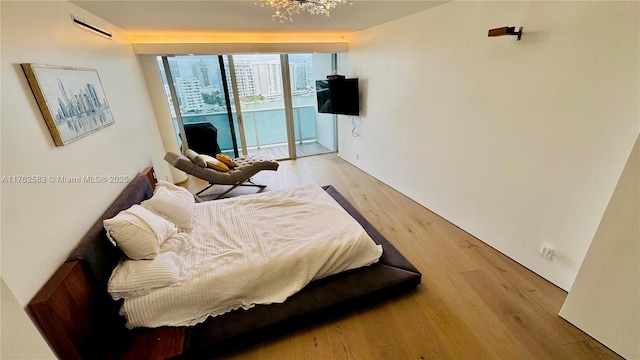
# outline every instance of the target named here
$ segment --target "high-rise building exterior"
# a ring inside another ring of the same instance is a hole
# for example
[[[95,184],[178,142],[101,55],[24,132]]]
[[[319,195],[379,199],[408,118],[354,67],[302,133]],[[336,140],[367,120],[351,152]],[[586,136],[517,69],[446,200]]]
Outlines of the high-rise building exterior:
[[[313,83],[312,70],[312,64],[306,61],[302,63],[290,63],[290,71],[291,85],[292,91],[301,90],[306,90],[312,88]]]
[[[202,57],[187,57],[168,58],[169,66],[174,80],[177,96],[182,113],[189,113],[207,111],[214,111],[212,107],[204,103],[203,94],[223,94],[222,73],[216,56]],[[280,61],[272,57],[257,57],[233,56],[235,80],[239,98],[244,102],[263,102],[281,101],[283,97],[282,70]],[[292,94],[294,96],[306,96],[315,88],[312,73],[312,61],[304,59],[289,64],[289,70]],[[229,96],[233,97],[232,85],[228,63],[225,61],[225,71],[229,88]]]
[[[205,104],[201,92],[202,86],[200,82],[197,78],[186,79],[176,78],[175,81],[177,96],[179,100],[181,113],[198,112],[205,110]]]
[[[264,96],[268,99],[275,99],[283,95],[282,76],[281,67],[279,61],[269,61],[271,62],[259,63],[253,63],[253,73],[255,81],[257,93]]]
[[[313,74],[313,63],[311,62],[305,62],[306,72],[306,81],[308,89],[313,90],[315,90],[315,82]]]
[[[176,117],[175,110],[171,94],[170,89],[168,84],[164,84],[165,94],[167,98],[170,109],[171,114],[172,118],[175,118]]]
[[[234,66],[237,86],[238,90],[238,94],[240,98],[250,97],[258,94],[256,88],[253,73],[252,65],[250,61],[246,59],[240,59],[234,57]]]
[[[203,87],[211,87],[211,80],[209,68],[209,64],[201,60],[191,65],[192,71],[194,77],[198,79]]]
[[[182,76],[181,75],[177,59],[173,57],[167,59],[171,74],[173,78],[177,78]],[[162,64],[160,62],[160,64],[162,68]]]
[[[222,74],[219,66],[213,66],[213,75],[211,81],[211,86],[212,86],[218,90],[218,91],[223,92]],[[225,64],[225,70],[227,77],[227,82],[231,87],[231,82],[229,76],[228,64]]]

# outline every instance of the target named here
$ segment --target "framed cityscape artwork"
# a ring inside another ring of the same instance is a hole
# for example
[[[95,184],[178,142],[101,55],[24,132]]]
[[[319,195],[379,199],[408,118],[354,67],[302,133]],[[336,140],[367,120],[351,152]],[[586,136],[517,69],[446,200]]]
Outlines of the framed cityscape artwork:
[[[62,146],[95,132],[114,123],[114,119],[105,95],[96,69],[33,64],[26,63],[21,65],[56,146]]]

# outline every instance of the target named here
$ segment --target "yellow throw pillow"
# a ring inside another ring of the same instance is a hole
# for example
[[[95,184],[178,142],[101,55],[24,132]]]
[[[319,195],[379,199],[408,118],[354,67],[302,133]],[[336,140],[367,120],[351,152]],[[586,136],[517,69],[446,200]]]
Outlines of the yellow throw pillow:
[[[216,159],[220,161],[226,165],[230,168],[235,167],[236,165],[233,159],[227,155],[221,153],[216,155]]]
[[[223,171],[224,172],[229,171],[229,169],[227,165],[213,157],[206,155],[199,155],[201,159],[202,159],[206,162],[207,166],[208,167],[219,171]]]

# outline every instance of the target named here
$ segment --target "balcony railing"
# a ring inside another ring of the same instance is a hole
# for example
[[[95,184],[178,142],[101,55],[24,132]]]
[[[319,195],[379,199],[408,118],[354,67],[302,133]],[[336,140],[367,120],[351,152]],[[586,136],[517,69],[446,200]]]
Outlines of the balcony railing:
[[[273,109],[243,110],[243,118],[247,148],[259,148],[263,146],[282,144],[287,144],[287,133],[285,117],[285,111],[282,107]],[[208,122],[214,125],[218,131],[218,143],[222,151],[233,150],[233,145],[227,113],[222,111],[204,114],[187,114],[182,116],[184,123]],[[299,143],[316,140],[316,126],[315,107],[311,105],[305,106],[293,106],[295,141]],[[235,131],[239,142],[240,136],[236,113],[233,112]],[[174,123],[177,130],[177,122],[174,117]]]

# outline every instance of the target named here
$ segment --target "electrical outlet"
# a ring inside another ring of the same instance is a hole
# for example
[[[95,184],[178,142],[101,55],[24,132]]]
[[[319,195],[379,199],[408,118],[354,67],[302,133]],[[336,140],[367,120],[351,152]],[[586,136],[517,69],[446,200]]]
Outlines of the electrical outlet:
[[[549,261],[552,260],[554,253],[554,249],[550,246],[546,244],[543,244],[540,249],[540,254],[544,259]]]

